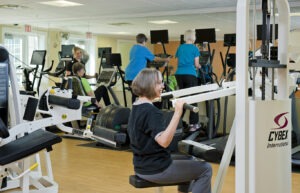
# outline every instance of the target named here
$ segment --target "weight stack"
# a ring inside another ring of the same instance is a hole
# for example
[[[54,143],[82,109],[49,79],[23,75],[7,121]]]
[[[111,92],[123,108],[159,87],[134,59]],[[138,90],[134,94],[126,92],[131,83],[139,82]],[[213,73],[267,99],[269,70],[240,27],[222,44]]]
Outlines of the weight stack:
[[[122,125],[127,125],[128,123],[130,113],[130,109],[116,105],[110,105],[106,107],[102,109],[101,109],[97,116],[96,121],[96,125],[107,128],[112,129],[118,131],[127,132],[125,127],[125,129],[122,128]]]

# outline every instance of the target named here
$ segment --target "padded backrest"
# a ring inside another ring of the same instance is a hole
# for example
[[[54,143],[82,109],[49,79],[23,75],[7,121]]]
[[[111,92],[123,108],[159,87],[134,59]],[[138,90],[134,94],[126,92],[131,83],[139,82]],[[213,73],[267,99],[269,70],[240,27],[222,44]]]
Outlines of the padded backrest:
[[[0,118],[1,122],[0,129],[2,134],[0,134],[0,137],[3,138],[6,136],[8,137],[6,132],[8,123],[8,113],[9,115],[8,106],[8,99],[9,77],[9,55],[8,51],[4,48],[0,46]]]
[[[72,78],[72,83],[73,95],[86,96],[86,94],[82,85],[81,81],[78,77],[74,76],[73,76],[69,78]]]

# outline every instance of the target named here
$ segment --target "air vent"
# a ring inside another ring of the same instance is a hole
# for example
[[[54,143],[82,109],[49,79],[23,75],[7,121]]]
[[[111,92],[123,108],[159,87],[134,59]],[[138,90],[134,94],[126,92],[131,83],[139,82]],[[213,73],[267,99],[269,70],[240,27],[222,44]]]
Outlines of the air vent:
[[[14,4],[1,4],[0,7],[0,9],[25,9],[29,7]]]
[[[121,26],[132,25],[131,23],[123,22],[119,22],[115,23],[109,23],[109,25],[117,26]]]
[[[13,38],[13,34],[7,33],[4,34],[5,39],[9,39],[12,40]]]

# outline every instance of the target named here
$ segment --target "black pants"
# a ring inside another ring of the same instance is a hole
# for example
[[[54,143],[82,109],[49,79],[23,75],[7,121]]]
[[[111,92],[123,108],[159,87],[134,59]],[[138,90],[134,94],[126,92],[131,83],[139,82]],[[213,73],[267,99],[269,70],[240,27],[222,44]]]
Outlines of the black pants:
[[[189,88],[191,87],[198,86],[198,81],[196,77],[192,75],[175,75],[179,89]],[[198,113],[193,113],[195,112],[190,111],[189,120],[189,124],[197,124],[199,121],[199,117]],[[197,104],[193,104],[191,105],[197,106]],[[182,115],[183,117],[185,112],[185,110]]]
[[[98,101],[99,103],[102,98],[103,98],[105,105],[107,106],[111,104],[107,89],[105,86],[102,85],[98,87],[94,92],[97,102]]]
[[[130,90],[132,95],[132,104],[137,100],[135,99],[139,97],[133,93],[131,88],[132,82],[133,81],[127,81],[128,85],[130,86]]]

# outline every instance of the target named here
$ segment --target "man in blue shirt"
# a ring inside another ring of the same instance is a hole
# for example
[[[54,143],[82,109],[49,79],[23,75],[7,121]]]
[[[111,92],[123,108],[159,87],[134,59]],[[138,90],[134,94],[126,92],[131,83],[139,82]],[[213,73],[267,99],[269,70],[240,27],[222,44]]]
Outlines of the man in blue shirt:
[[[131,48],[130,53],[130,61],[126,69],[125,70],[125,79],[130,86],[133,80],[141,70],[143,70],[147,65],[147,61],[165,62],[169,62],[169,58],[163,58],[157,57],[151,53],[151,52],[146,46],[147,38],[145,34],[139,34],[136,36],[136,40],[137,44],[136,44]],[[136,97],[132,92],[132,104],[136,99],[137,95]]]

